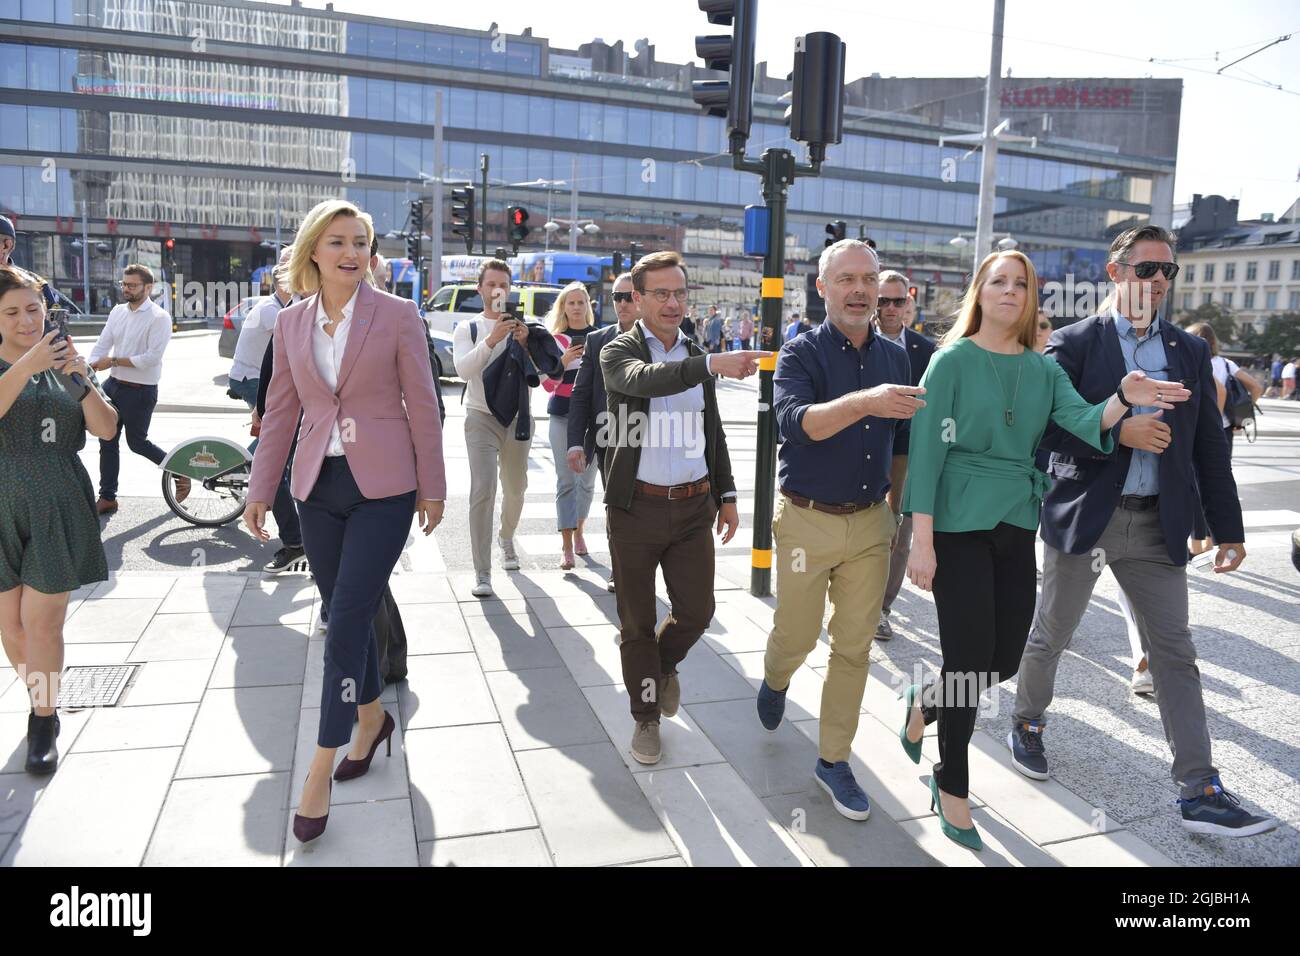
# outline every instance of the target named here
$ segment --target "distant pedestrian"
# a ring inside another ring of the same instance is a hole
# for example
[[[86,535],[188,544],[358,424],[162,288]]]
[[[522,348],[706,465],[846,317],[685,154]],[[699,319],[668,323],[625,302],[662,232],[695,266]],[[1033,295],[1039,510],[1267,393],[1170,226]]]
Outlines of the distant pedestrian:
[[[751,313],[747,311],[742,311],[737,334],[739,341],[738,347],[742,350],[749,351],[752,347],[754,330],[755,326]]]
[[[1297,378],[1297,369],[1300,364],[1300,359],[1291,359],[1286,362],[1281,371],[1280,375],[1282,390],[1280,398],[1289,399],[1295,398]]]
[[[30,697],[25,768],[29,773],[53,773],[58,763],[58,680],[64,664],[63,630],[70,592],[84,585],[106,580],[108,571],[90,479],[79,458],[87,431],[103,440],[116,434],[118,414],[99,389],[84,357],[78,354],[70,339],[54,342],[55,331],[45,332],[46,308],[39,284],[21,269],[0,265],[0,632],[6,656]]]
[[[158,384],[161,378],[163,356],[172,336],[172,317],[151,300],[154,273],[145,265],[131,264],[124,269],[120,287],[126,303],[114,306],[90,354],[90,366],[97,371],[110,370],[103,390],[119,411],[118,433],[100,441],[100,487],[96,510],[102,516],[118,511],[117,497],[120,463],[119,440],[124,429],[129,450],[161,466],[166,452],[149,440],[148,432],[158,399]],[[191,479],[174,474],[174,492],[177,503],[184,501],[191,491]]]
[[[262,359],[271,343],[272,335],[279,312],[296,300],[287,283],[286,267],[292,252],[292,244],[282,248],[276,267],[263,274],[267,278],[273,277],[273,287],[270,293],[255,303],[248,313],[239,332],[231,368],[228,378],[230,391],[248,404],[251,408],[255,407],[260,381]]]
[[[1284,364],[1280,355],[1275,355],[1271,364],[1270,381],[1270,387],[1265,397],[1276,397],[1280,395],[1283,383],[1282,375]]]

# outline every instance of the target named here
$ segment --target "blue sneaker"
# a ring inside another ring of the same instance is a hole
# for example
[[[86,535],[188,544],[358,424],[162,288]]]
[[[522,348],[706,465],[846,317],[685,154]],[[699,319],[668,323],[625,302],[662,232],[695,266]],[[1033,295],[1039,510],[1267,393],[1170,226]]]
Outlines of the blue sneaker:
[[[843,816],[854,821],[863,821],[869,818],[870,804],[866,795],[856,782],[847,761],[838,761],[827,769],[819,759],[816,765],[814,776],[818,783],[831,797],[834,807]]]
[[[1223,788],[1218,777],[1214,777],[1205,787],[1203,793],[1195,798],[1179,800],[1184,828],[1194,833],[1232,837],[1242,837],[1255,835],[1275,829],[1278,825],[1275,819],[1251,814],[1244,809],[1235,795]]]
[[[759,719],[764,728],[770,732],[774,732],[778,729],[783,717],[785,706],[786,694],[788,690],[776,691],[770,688],[764,679],[759,688],[756,702]]]
[[[1025,776],[1038,780],[1045,780],[1049,779],[1048,764],[1042,739],[1043,724],[1034,721],[1016,722],[1007,737],[1007,742],[1012,754],[1012,763],[1014,768]]]

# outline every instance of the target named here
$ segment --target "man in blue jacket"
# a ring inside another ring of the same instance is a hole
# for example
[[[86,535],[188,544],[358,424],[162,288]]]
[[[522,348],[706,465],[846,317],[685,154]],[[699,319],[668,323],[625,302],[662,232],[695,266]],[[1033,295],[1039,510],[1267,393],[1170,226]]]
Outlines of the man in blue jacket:
[[[1042,734],[1060,655],[1070,643],[1103,568],[1109,566],[1133,608],[1147,656],[1165,734],[1173,754],[1172,777],[1180,789],[1182,822],[1190,832],[1243,837],[1275,828],[1276,821],[1247,812],[1221,782],[1212,760],[1201,682],[1188,622],[1187,541],[1201,503],[1218,548],[1215,573],[1235,571],[1245,557],[1243,524],[1206,343],[1157,317],[1176,272],[1171,236],[1151,224],[1122,232],[1111,245],[1107,272],[1116,285],[1108,310],[1053,332],[1047,348],[1085,399],[1098,403],[1118,391],[1122,377],[1136,369],[1190,388],[1192,399],[1169,412],[1131,406],[1120,390],[1118,398],[1132,409],[1116,426],[1116,450],[1108,456],[1051,427],[1042,444],[1052,451],[1049,468],[1054,484],[1044,502],[1041,525],[1045,549],[1042,594],[1021,664],[1013,727],[1007,738],[1015,768],[1033,779],[1046,779],[1049,773]]]

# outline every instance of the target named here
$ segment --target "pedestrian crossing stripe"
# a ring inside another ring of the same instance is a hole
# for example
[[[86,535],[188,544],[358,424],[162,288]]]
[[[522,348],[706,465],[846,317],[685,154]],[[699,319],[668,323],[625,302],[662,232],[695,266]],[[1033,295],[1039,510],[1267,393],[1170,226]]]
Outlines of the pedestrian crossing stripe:
[[[763,569],[770,569],[772,565],[772,549],[751,549],[751,559],[752,567]]]

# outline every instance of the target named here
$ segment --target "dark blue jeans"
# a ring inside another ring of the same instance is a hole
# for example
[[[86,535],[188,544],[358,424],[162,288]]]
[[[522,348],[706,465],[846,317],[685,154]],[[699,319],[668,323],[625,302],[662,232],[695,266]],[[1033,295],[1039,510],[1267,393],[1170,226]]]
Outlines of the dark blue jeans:
[[[104,392],[118,409],[119,425],[114,438],[109,441],[100,440],[100,483],[99,496],[106,500],[116,500],[120,466],[119,441],[124,430],[129,449],[158,465],[165,459],[165,451],[148,440],[148,432],[158,395],[157,385],[136,386],[110,377],[104,385]]]
[[[299,503],[304,547],[323,600],[329,611],[325,645],[318,746],[325,748],[343,747],[350,742],[357,705],[378,699],[383,686],[379,668],[379,651],[372,623],[386,585],[409,533],[416,500],[416,490],[382,499],[366,499],[359,490],[344,457],[325,457],[319,478],[306,501]]]

